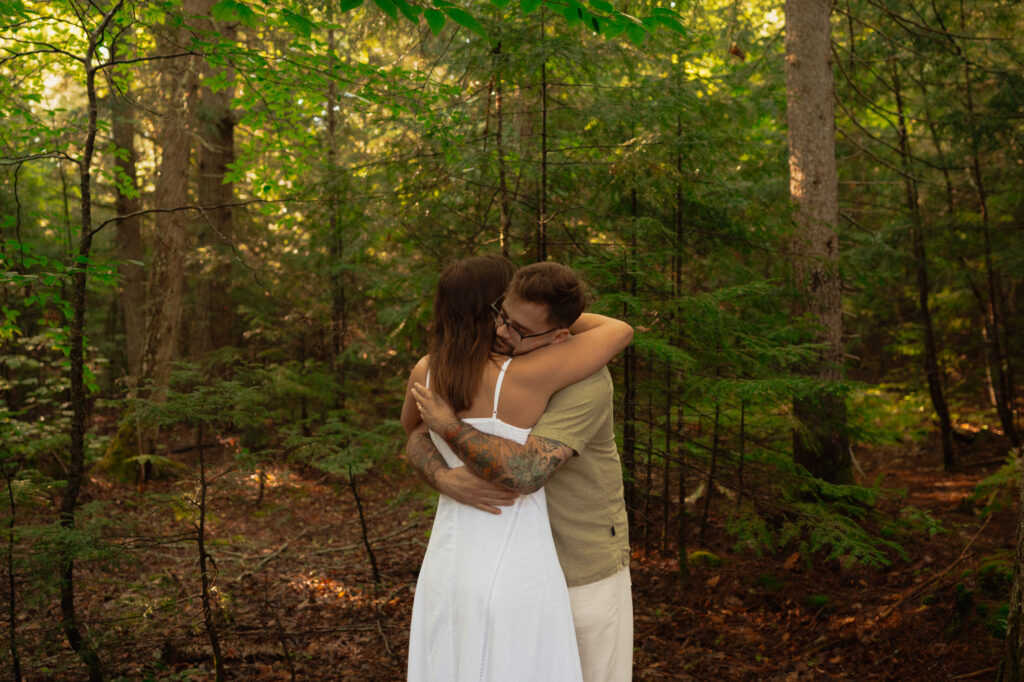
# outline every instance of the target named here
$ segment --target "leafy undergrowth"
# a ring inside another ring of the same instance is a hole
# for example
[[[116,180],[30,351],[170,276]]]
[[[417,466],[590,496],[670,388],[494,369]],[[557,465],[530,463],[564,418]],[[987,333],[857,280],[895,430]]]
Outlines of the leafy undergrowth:
[[[637,556],[632,565],[636,606],[636,678],[654,680],[916,680],[993,679],[1000,656],[1012,565],[1016,518],[1012,503],[982,519],[971,496],[978,481],[999,467],[1005,448],[999,442],[987,441],[961,453],[962,462],[955,473],[940,472],[941,450],[911,445],[857,453],[861,483],[906,491],[904,496],[887,498],[883,504],[891,518],[906,520],[896,539],[908,553],[883,569],[847,567],[794,553],[768,557],[729,556],[725,537],[720,546],[726,561],[718,567],[692,566],[688,588],[675,590],[677,561]]]
[[[856,453],[864,483],[907,490],[904,498],[886,498],[894,519],[905,506],[927,511],[945,530],[910,521],[895,537],[909,555],[885,568],[846,567],[788,551],[773,557],[734,553],[714,514],[702,549],[722,560],[692,563],[687,588],[678,587],[678,565],[674,559],[636,551],[631,565],[635,603],[636,680],[900,680],[991,679],[999,657],[998,610],[1009,591],[1000,569],[1013,546],[1015,517],[1012,505],[995,512],[986,524],[966,499],[980,479],[1000,466],[999,445],[964,451],[961,471],[949,474],[937,470],[938,450],[908,444]],[[267,470],[263,500],[257,507],[258,476],[235,468],[226,446],[216,456],[208,533],[216,574],[217,622],[229,680],[403,680],[414,583],[432,517],[432,501],[411,474],[396,466],[392,471],[376,470],[356,480],[381,581],[375,585],[351,487],[342,479],[282,467]],[[213,665],[202,624],[195,544],[182,536],[189,529],[188,506],[175,501],[192,493],[195,483],[184,479],[156,481],[143,493],[101,477],[92,477],[86,494],[104,508],[95,514],[113,523],[102,532],[118,551],[78,564],[78,611],[99,648],[110,679],[213,679]],[[58,632],[56,601],[22,578],[19,589],[18,641],[25,679],[84,679],[84,672]]]

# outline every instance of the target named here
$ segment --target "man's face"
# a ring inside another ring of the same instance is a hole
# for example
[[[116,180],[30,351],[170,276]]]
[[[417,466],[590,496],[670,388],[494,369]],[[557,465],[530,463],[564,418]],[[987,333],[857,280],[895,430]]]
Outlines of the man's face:
[[[496,328],[495,351],[506,355],[521,355],[533,350],[564,339],[567,334],[565,329],[549,322],[547,305],[522,300],[514,294],[509,294],[495,304],[500,312],[500,317],[496,317]]]

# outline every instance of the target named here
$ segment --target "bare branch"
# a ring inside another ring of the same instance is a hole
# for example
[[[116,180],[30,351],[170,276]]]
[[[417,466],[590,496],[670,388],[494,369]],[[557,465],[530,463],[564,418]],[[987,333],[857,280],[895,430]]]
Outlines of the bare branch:
[[[278,203],[274,201],[257,199],[247,201],[227,203],[214,206],[209,206],[205,207],[192,205],[170,208],[159,208],[145,209],[122,215],[119,215],[104,221],[91,231],[89,237],[93,236],[110,224],[119,222],[141,216],[150,214],[163,213],[173,213],[185,211],[196,211],[202,213],[209,210],[245,206],[262,203]]]

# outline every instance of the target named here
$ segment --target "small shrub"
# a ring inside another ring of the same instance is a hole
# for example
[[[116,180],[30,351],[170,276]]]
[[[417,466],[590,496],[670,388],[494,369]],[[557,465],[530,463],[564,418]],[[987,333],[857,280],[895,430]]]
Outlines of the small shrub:
[[[1007,632],[1010,607],[1007,602],[1000,602],[993,608],[983,615],[986,629],[997,639],[1004,640]]]
[[[755,585],[764,589],[770,592],[779,592],[784,588],[786,583],[776,575],[772,573],[761,573],[755,580]]]
[[[710,552],[703,550],[695,550],[688,555],[688,560],[690,564],[694,566],[715,567],[721,567],[725,562],[718,556]]]
[[[984,595],[995,598],[1005,598],[1010,594],[1013,578],[1013,562],[1005,557],[995,556],[983,559],[977,573],[978,588]]]
[[[814,595],[809,595],[804,598],[805,605],[811,610],[817,612],[830,610],[833,602],[829,596],[821,594],[816,594]]]

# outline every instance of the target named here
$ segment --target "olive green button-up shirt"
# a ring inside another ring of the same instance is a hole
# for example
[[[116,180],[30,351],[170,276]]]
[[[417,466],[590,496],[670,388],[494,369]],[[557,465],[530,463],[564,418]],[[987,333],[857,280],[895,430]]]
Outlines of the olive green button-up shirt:
[[[531,431],[532,435],[557,441],[572,448],[576,454],[544,486],[556,550],[569,587],[590,584],[614,574],[629,563],[629,543],[621,464],[615,441],[613,417],[613,386],[608,368],[603,368],[591,376],[552,395],[544,414]]]

